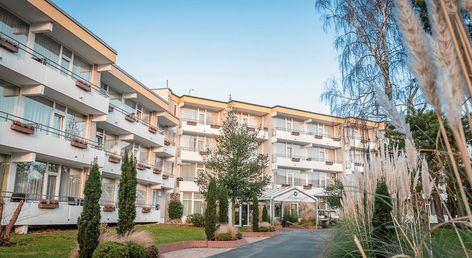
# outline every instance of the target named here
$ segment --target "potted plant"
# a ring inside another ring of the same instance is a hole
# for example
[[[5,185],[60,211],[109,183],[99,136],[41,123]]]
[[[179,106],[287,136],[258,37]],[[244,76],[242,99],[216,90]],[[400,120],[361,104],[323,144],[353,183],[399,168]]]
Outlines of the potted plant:
[[[157,127],[150,125],[148,129],[148,131],[154,134],[158,133],[157,132]]]
[[[319,134],[316,134],[314,135],[315,139],[322,139],[323,137],[323,136]]]
[[[357,166],[362,166],[363,164],[359,162],[355,162],[354,165]]]
[[[219,129],[222,127],[220,125],[216,124],[211,124],[210,127],[214,129]]]
[[[119,156],[115,154],[110,154],[112,155],[109,155],[108,161],[112,163],[115,163],[116,164],[120,162],[121,160],[120,156]]]
[[[28,134],[34,134],[35,128],[36,127],[32,124],[29,124],[23,123],[17,120],[15,120],[10,127],[13,130],[21,133]]]
[[[156,167],[153,168],[153,173],[156,174],[160,174],[161,173],[161,169]]]
[[[162,177],[164,179],[169,179],[170,176],[166,174],[163,174]]]
[[[70,142],[72,143],[70,144],[74,147],[82,149],[86,149],[88,144],[87,143],[85,139],[81,139],[77,137],[73,137]]]
[[[300,162],[300,158],[296,157],[292,157],[291,160],[294,162]]]
[[[291,185],[289,184],[285,184],[287,183],[280,185],[283,187],[289,187]]]
[[[306,184],[308,185],[304,185],[303,188],[304,189],[311,189],[312,188],[312,184]]]
[[[77,78],[75,85],[81,89],[87,92],[90,92],[91,90],[91,85],[82,80],[78,79]]]
[[[334,162],[330,160],[326,160],[325,163],[327,165],[333,165],[334,163]]]
[[[140,162],[139,161],[136,165],[136,169],[140,170],[144,170],[145,168],[144,164]]]
[[[53,200],[41,199],[38,204],[38,208],[41,209],[55,209],[59,207],[59,201],[57,200]]]
[[[291,135],[295,136],[299,136],[300,134],[300,132],[298,131],[293,131],[292,130]]]
[[[164,145],[168,146],[171,145],[171,141],[167,139],[164,139]]]
[[[189,121],[191,120],[187,121],[187,125],[196,126],[197,124],[197,122],[195,121]]]
[[[113,112],[114,111],[114,107],[111,105],[109,105],[108,110],[108,112]]]
[[[253,127],[248,126],[246,127],[247,131],[251,131],[254,132],[255,130],[255,128]]]
[[[128,114],[125,116],[125,120],[127,120],[129,122],[133,123],[137,121],[137,118],[135,114]]]
[[[114,204],[105,204],[102,210],[104,211],[102,212],[113,212],[117,209],[116,208]]]
[[[144,213],[150,213],[151,212],[151,208],[149,207],[142,207],[142,208],[141,212]]]
[[[339,137],[331,137],[333,141],[341,141],[341,138]]]
[[[209,154],[208,151],[199,151],[199,154],[203,156],[207,156]]]
[[[0,47],[1,47],[12,53],[18,53],[19,49],[19,44],[13,42],[8,39],[4,38],[5,37],[0,37]]]

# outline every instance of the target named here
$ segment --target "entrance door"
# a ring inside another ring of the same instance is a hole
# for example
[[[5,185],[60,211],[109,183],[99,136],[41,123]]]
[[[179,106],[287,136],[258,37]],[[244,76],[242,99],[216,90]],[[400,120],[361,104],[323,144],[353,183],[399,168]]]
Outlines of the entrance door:
[[[240,218],[241,212],[241,205],[237,203],[236,205],[235,203],[235,225],[237,225],[241,226],[241,225],[240,221],[241,222]]]
[[[241,205],[241,223],[242,221],[241,226],[249,225],[248,224],[249,207],[249,205]]]

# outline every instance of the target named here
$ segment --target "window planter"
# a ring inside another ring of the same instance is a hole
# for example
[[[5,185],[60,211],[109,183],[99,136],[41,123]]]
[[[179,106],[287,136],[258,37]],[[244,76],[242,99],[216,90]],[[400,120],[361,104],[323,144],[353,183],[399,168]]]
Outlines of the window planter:
[[[164,145],[168,146],[171,145],[171,141],[167,139],[164,139]]]
[[[295,136],[299,136],[300,134],[301,133],[297,131],[293,131],[292,130],[291,135]]]
[[[108,159],[109,162],[117,164],[118,163],[120,163],[121,159],[118,155],[110,155]]]
[[[149,126],[148,131],[154,134],[158,133],[157,132],[157,127],[153,126]]]
[[[4,38],[0,38],[0,47],[1,47],[12,53],[18,53],[19,49],[19,45],[18,44],[13,42],[9,40]]]
[[[104,205],[104,206],[102,210],[104,212],[114,212],[116,209],[115,205],[111,204],[108,204]]]
[[[165,174],[163,174],[162,177],[164,179],[169,179],[169,175]]]
[[[208,151],[199,151],[199,154],[203,156],[207,156],[209,154]]]
[[[332,161],[327,160],[326,162],[325,160],[325,164],[328,165],[332,165],[335,163]]]
[[[139,161],[136,165],[136,168],[139,170],[144,170],[145,169],[145,165],[143,163],[139,163]]]
[[[141,211],[143,213],[150,213],[151,212],[151,208],[149,207],[143,207]]]
[[[90,92],[91,90],[91,85],[79,79],[80,80],[77,80],[75,85],[83,90],[87,92]]]
[[[255,130],[255,128],[253,127],[246,127],[247,131],[251,131],[254,132]]]
[[[214,129],[219,129],[222,127],[220,125],[216,124],[211,124],[210,127]]]
[[[368,140],[363,139],[362,138],[361,143],[366,144],[364,143],[368,143]]]
[[[160,174],[161,173],[161,169],[159,168],[153,168],[153,173],[156,174]]]
[[[324,137],[321,135],[316,134],[314,135],[315,139],[321,139]]]
[[[59,207],[59,201],[57,200],[51,200],[41,199],[38,204],[38,208],[41,209],[55,209]]]
[[[280,186],[285,187],[290,187],[290,184],[283,184]]]
[[[136,114],[128,114],[125,116],[125,120],[127,120],[129,122],[133,123],[137,121],[137,119],[135,115]]]
[[[339,141],[337,142],[341,141],[341,138],[339,137],[332,137],[333,142],[334,141]]]
[[[294,162],[300,162],[300,158],[292,157],[291,161],[292,160]]]
[[[363,166],[363,164],[359,162],[356,162],[355,164],[354,162],[354,166]]]
[[[70,142],[71,142],[71,146],[82,149],[86,149],[88,144],[87,143],[86,141],[78,138],[72,138]]]
[[[109,112],[113,112],[114,111],[114,107],[110,105],[109,104],[108,111]]]
[[[187,125],[196,126],[197,124],[197,122],[195,121],[187,121]]]
[[[24,134],[34,134],[35,130],[35,126],[33,124],[29,124],[23,123],[19,121],[13,121],[12,125],[9,127],[13,130]]]
[[[312,158],[310,157],[305,159],[307,160],[305,161],[312,161]]]
[[[32,56],[32,59],[44,65],[47,65],[49,62],[50,61],[46,58],[42,57]]]
[[[305,185],[304,184],[303,189],[311,189],[312,188],[312,184],[307,184],[309,185]]]

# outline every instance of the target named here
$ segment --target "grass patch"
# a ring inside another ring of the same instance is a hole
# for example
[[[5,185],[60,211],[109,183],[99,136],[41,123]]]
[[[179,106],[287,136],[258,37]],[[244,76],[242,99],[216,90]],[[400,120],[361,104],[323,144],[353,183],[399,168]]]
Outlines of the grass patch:
[[[32,233],[25,235],[12,234],[12,241],[18,245],[9,247],[0,247],[0,257],[39,257],[43,258],[48,257],[68,257],[72,251],[76,243],[77,234],[77,230],[66,230],[62,231],[45,232],[37,233]],[[168,225],[146,224],[148,225],[138,225],[134,228],[139,231],[147,231],[153,236],[157,245],[187,240],[205,240],[204,228],[180,226]]]

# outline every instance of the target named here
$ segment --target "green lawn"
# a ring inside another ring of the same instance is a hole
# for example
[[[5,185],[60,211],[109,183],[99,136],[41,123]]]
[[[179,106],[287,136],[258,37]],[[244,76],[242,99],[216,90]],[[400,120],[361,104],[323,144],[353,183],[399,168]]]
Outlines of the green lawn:
[[[59,231],[40,233],[32,233],[25,235],[13,235],[12,241],[17,243],[17,245],[12,247],[0,247],[0,257],[40,257],[44,258],[49,257],[68,257],[72,251],[76,242],[77,230],[68,230],[66,231]],[[205,239],[204,228],[179,226],[150,224],[146,225],[137,225],[135,230],[146,230],[154,236],[156,244],[160,244],[188,240],[201,240]]]

